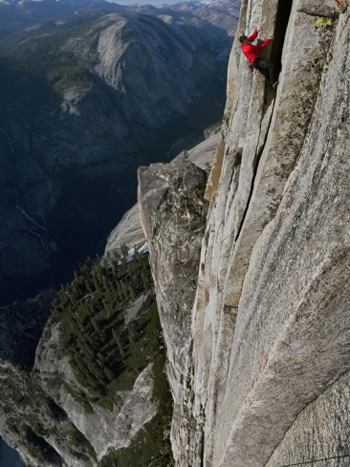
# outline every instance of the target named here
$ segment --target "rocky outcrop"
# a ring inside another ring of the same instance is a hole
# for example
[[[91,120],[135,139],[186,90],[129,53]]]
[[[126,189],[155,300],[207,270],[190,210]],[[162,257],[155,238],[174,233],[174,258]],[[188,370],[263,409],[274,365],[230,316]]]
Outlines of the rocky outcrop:
[[[181,396],[185,385],[186,370],[190,364],[189,359],[191,343],[191,308],[195,295],[196,279],[198,272],[201,240],[204,230],[207,206],[203,198],[208,173],[198,167],[184,160],[178,159],[167,165],[157,164],[139,169],[139,200],[141,223],[148,241],[151,265],[157,292],[157,302],[167,350],[168,363],[167,374],[174,400],[173,425],[177,426],[184,410],[188,412],[190,405],[185,407]]]
[[[194,297],[196,281],[196,271],[198,267],[201,239],[207,207],[203,197],[207,176],[206,172],[189,163],[174,161],[169,164],[154,164],[149,167],[139,167],[139,200],[141,224],[149,241],[150,261],[152,266],[153,278],[157,285],[157,295],[158,305],[170,362],[169,376],[172,389],[176,394],[185,368],[190,334],[190,310]],[[167,244],[167,256],[163,257],[163,248]],[[187,279],[191,278],[190,285]]]
[[[80,433],[70,420],[66,413],[43,388],[42,383],[36,376],[30,375],[16,366],[5,361],[1,360],[0,365],[2,391],[0,401],[0,431],[7,444],[18,451],[25,465],[31,467],[42,465],[48,466],[67,465],[77,466],[82,465],[93,465],[95,457],[93,450],[85,438]]]
[[[200,261],[197,290],[192,313],[192,332],[188,339],[186,366],[181,378],[182,386],[175,395],[175,406],[184,407],[181,413],[175,412],[172,427],[173,452],[178,466],[249,467],[292,465],[317,461],[326,466],[348,465],[350,457],[349,432],[349,409],[350,325],[348,311],[349,294],[348,279],[350,264],[348,160],[347,148],[349,108],[349,92],[346,78],[349,72],[349,11],[331,0],[282,2],[267,0],[242,1],[238,33],[248,33],[261,24],[263,38],[275,33],[275,41],[266,52],[266,59],[272,60],[280,80],[276,93],[260,74],[246,75],[246,61],[236,40],[230,58],[227,98],[223,134],[206,190],[206,197],[210,203]],[[162,290],[175,282],[175,277],[157,274],[160,265],[173,260],[173,244],[160,239],[167,238],[167,229],[160,224],[156,232],[146,228],[147,237],[161,261],[152,263],[159,303],[164,300]],[[158,222],[157,213],[168,208],[165,197],[153,212],[153,225]],[[174,298],[166,305],[175,312],[183,301]],[[170,368],[177,357],[171,349],[168,353]],[[186,223],[178,227],[182,236]],[[162,321],[164,327],[175,325]]]
[[[105,252],[105,254],[113,254],[113,252],[119,252],[120,254],[122,244],[124,243],[129,246],[135,245],[140,247],[145,243],[146,239],[144,232],[141,227],[138,203],[134,207],[129,210],[108,237]],[[184,158],[201,168],[207,171],[212,166],[215,155],[216,147],[220,136],[218,132],[214,129],[212,134],[205,140],[191,149],[183,152],[177,156],[177,160],[182,161]]]

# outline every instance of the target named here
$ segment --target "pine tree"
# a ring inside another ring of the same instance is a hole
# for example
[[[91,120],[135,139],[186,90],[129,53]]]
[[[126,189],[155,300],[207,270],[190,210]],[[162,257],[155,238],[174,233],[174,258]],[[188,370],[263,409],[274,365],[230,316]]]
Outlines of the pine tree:
[[[96,319],[92,319],[91,322],[94,328],[98,334],[101,334],[102,332],[102,328],[100,324]]]
[[[124,242],[121,246],[121,250],[122,256],[125,260],[127,258],[129,249],[128,248],[126,244]]]
[[[104,370],[105,374],[109,381],[112,381],[115,377],[113,371],[111,371],[108,367],[104,367]]]

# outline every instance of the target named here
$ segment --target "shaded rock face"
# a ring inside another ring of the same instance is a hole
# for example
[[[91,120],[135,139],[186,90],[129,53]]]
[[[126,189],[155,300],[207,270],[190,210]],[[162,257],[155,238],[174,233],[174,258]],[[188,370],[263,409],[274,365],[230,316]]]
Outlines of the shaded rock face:
[[[247,63],[236,40],[230,58],[224,129],[206,191],[206,197],[210,203],[200,261],[199,274],[185,369],[175,404],[184,408],[181,413],[175,411],[172,429],[173,452],[178,466],[247,467],[294,465],[319,460],[325,466],[348,465],[350,457],[349,406],[350,331],[348,278],[350,266],[348,148],[349,91],[346,78],[349,72],[349,9],[338,9],[336,2],[296,1],[288,3],[267,0],[243,1],[238,33],[248,33],[261,24],[263,38],[276,33],[279,42],[266,50],[265,58],[272,60],[277,70],[280,62],[279,84],[276,92],[267,85],[260,74],[245,75]],[[160,261],[154,265],[154,271],[172,256],[172,247],[165,243]],[[155,274],[158,298],[162,300],[161,290],[167,285]],[[182,301],[175,301],[167,306],[175,311]],[[153,241],[156,234],[146,228],[148,240]],[[316,25],[317,17],[322,17],[321,24],[329,20],[329,26]],[[157,239],[166,237],[162,229],[156,233]],[[168,352],[171,367],[172,353]]]
[[[24,370],[30,371],[34,362],[36,348],[40,339],[50,313],[51,303],[56,294],[52,291],[46,291],[34,299],[26,302],[16,302],[10,306],[0,308],[0,359],[10,361]]]
[[[19,452],[24,465],[34,467],[38,465],[53,466],[66,466],[93,465],[95,457],[93,450],[85,438],[69,419],[67,415],[43,389],[41,381],[30,377],[22,372],[17,368],[0,362],[2,380],[7,382],[3,385],[1,402],[0,432],[6,443]]]
[[[25,391],[27,375],[33,367],[35,356],[35,352],[50,313],[51,302],[56,294],[52,291],[46,291],[34,299],[24,302],[17,301],[10,306],[0,308],[0,342],[1,400],[0,405],[2,414],[9,414],[12,410],[11,400],[14,392],[18,392],[23,402],[23,392]],[[9,448],[0,437],[0,464],[4,466],[12,465],[18,467],[23,465],[17,453]],[[18,446],[16,436],[11,436],[9,432],[6,437],[12,445]],[[2,415],[0,424],[2,435],[6,423],[7,415]],[[19,373],[14,372],[16,367]],[[15,410],[19,409],[18,403]]]
[[[177,384],[185,367],[185,362],[190,331],[190,310],[194,296],[201,240],[206,212],[207,205],[203,198],[203,194],[206,183],[207,173],[192,164],[175,161],[169,164],[154,164],[149,167],[141,167],[138,172],[139,178],[139,200],[141,223],[146,236],[149,240],[150,259],[152,267],[152,273],[157,286],[157,296],[161,319],[165,333],[165,339],[168,344],[168,352],[171,356],[171,371],[175,373],[175,379]],[[190,287],[185,287],[190,275],[191,281]],[[164,249],[165,242],[169,246],[169,251]],[[169,257],[164,255],[164,251],[170,252]],[[177,307],[173,308],[175,302]]]
[[[199,135],[204,128],[222,115],[226,62],[232,40],[225,29],[213,25],[194,13],[164,9],[160,10],[145,8],[145,12],[124,8],[120,13],[103,11],[66,17],[62,23],[58,21],[38,22],[36,28],[18,32],[0,39],[1,76],[0,81],[0,139],[1,163],[0,252],[1,302],[8,303],[20,294],[32,296],[47,284],[58,282],[86,256],[96,252],[115,223],[136,200],[136,170],[138,165],[164,159],[167,150],[174,140],[188,133]]]
[[[133,246],[136,245],[140,247],[144,244],[146,240],[140,224],[139,213],[138,205],[137,204],[132,208],[124,215],[122,219],[113,230],[109,236],[107,240],[107,246],[106,244],[105,254],[110,254],[115,251],[120,253],[121,247],[124,243],[129,246]]]
[[[201,240],[204,230],[207,205],[203,198],[208,173],[194,165],[181,159],[166,165],[156,164],[139,169],[139,191],[138,195],[142,227],[148,240],[152,272],[156,286],[157,302],[167,350],[168,361],[167,374],[174,400],[174,410],[172,426],[172,438],[183,412],[189,409],[183,405],[181,396],[189,361],[191,341],[191,309],[195,295],[196,282],[198,273]]]

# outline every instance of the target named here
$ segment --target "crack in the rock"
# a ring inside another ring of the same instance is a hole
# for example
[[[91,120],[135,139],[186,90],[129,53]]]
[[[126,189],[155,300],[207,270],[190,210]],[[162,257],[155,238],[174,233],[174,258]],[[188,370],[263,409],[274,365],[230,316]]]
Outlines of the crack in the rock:
[[[261,150],[257,153],[262,124],[264,115],[263,115],[261,120],[260,127],[259,135],[257,141],[256,154],[254,162],[255,166],[252,180],[251,189],[243,216],[238,230],[235,238],[235,242],[237,242],[243,228],[246,217],[254,190],[256,178],[261,156],[264,150],[269,132],[276,102],[276,98],[275,98],[268,128],[266,134]],[[319,96],[320,88],[322,81],[323,73],[323,69],[320,74],[320,77],[318,89],[312,108],[312,112],[310,112],[310,116],[305,126],[306,130],[304,134],[303,140],[299,150],[298,155],[295,161],[294,168],[297,163],[305,141],[309,132],[310,124],[314,110],[317,104]],[[328,59],[332,44],[334,40],[334,33],[332,38],[329,42],[327,49],[325,53],[328,62]],[[321,15],[315,15],[302,11],[300,12],[314,16],[318,17]],[[327,16],[326,19],[332,19]]]
[[[310,464],[317,463],[329,460],[334,460],[345,459],[350,458],[350,454],[345,455],[330,457],[319,459],[307,461],[296,463],[289,464],[285,464],[282,466],[280,467],[291,467],[305,465]]]
[[[266,143],[270,129],[273,114],[276,100],[274,100],[269,123],[263,143],[261,148],[258,152],[258,146],[263,122],[263,118],[261,119],[260,126],[259,134],[257,140],[257,144],[255,152],[255,156],[253,164],[254,166],[254,171],[252,179],[250,192],[248,198],[243,216],[238,230],[234,241],[237,242],[243,228],[247,214],[249,209],[252,196],[254,191],[256,178],[257,174],[262,153],[263,153]]]
[[[285,437],[288,432],[292,427],[301,413],[306,410],[308,406],[312,404],[317,400],[332,386],[339,381],[339,379],[343,377],[349,370],[347,369],[344,371],[336,378],[327,385],[324,387],[323,391],[322,391],[306,404],[296,415],[293,421],[289,427],[285,431],[283,436],[280,441],[276,446],[269,457],[264,465],[265,466],[267,466],[273,455],[276,451],[283,441]],[[288,464],[280,467],[288,467],[296,465],[304,465],[302,464]],[[317,462],[315,461],[311,461],[308,463],[313,462]]]
[[[335,11],[334,15],[330,16],[331,15],[323,16],[319,14],[306,11],[302,9],[296,11],[299,13],[302,13],[312,17],[320,18],[321,17],[325,19],[334,19],[339,17],[340,12]]]

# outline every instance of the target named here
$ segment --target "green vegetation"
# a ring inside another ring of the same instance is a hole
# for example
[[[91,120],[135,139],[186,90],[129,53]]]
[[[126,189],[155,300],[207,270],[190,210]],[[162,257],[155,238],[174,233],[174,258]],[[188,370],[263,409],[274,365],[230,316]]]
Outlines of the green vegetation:
[[[95,20],[87,19],[81,19],[62,27],[58,27],[51,23],[42,27],[37,31],[30,32],[26,31],[11,35],[0,40],[0,57],[11,59],[13,69],[19,72],[25,73],[45,79],[48,86],[59,92],[73,85],[79,88],[86,88],[91,80],[90,69],[97,60],[97,37],[102,27],[93,24]]]
[[[7,381],[2,387],[2,392],[0,400],[0,411],[6,415],[5,433],[14,433],[20,446],[24,446],[37,461],[39,465],[62,465],[61,459],[57,452],[46,440],[51,438],[55,439],[56,446],[62,446],[64,450],[69,451],[83,461],[87,467],[92,465],[92,461],[96,459],[94,450],[87,440],[68,419],[66,414],[42,389],[41,382],[37,380],[35,373],[29,374],[21,370],[9,367],[8,369],[2,368],[2,377]],[[67,440],[70,441],[67,447]]]
[[[165,355],[159,355],[154,362],[153,368],[154,376],[153,398],[158,401],[158,411],[155,417],[143,427],[132,441],[129,447],[118,450],[112,450],[101,460],[100,467],[123,467],[127,466],[138,467],[171,467],[173,464],[173,460],[169,438],[170,428],[170,423],[172,412],[172,404],[169,395],[169,390],[164,371]]]
[[[148,260],[146,256],[137,256],[127,265],[127,249],[123,249],[124,255],[120,258],[114,258],[107,262],[98,260],[94,263],[89,258],[74,275],[74,280],[61,288],[58,298],[53,305],[53,319],[59,322],[61,326],[64,351],[68,356],[79,383],[88,390],[91,400],[109,407],[118,402],[116,391],[130,390],[139,374],[159,351],[161,335],[156,306],[152,306],[140,318],[125,325],[125,314],[128,307],[136,298],[147,291],[152,284]]]
[[[328,18],[320,17],[319,16],[315,22],[316,26],[327,27],[332,27],[334,24],[332,20],[333,19]]]
[[[97,405],[108,410],[117,409],[121,401],[120,391],[131,390],[139,374],[151,363],[153,375],[153,385],[152,402],[157,405],[157,413],[136,435],[127,449],[110,450],[100,463],[100,467],[126,466],[139,467],[169,467],[173,465],[169,436],[172,408],[171,396],[164,371],[165,355],[157,307],[152,290],[153,284],[147,255],[135,255],[132,262],[128,256],[128,249],[124,244],[121,254],[107,260],[87,260],[74,275],[74,280],[69,284],[62,286],[57,298],[54,302],[50,327],[59,322],[61,339],[58,354],[62,351],[69,359],[79,385],[71,384],[54,373],[43,378],[34,371],[29,374],[17,369],[9,369],[4,390],[0,402],[0,408],[7,417],[6,431],[14,433],[19,441],[41,465],[61,464],[61,459],[56,450],[52,448],[50,440],[55,440],[55,445],[72,456],[81,459],[87,467],[96,462],[96,454],[88,441],[70,421],[69,416],[59,405],[56,394],[64,392],[68,393],[83,407],[87,414],[93,414]],[[127,314],[130,307],[141,294],[149,297],[138,313]]]
[[[164,371],[165,355],[157,307],[153,297],[145,309],[135,319],[126,321],[127,310],[139,296],[149,292],[153,284],[147,255],[136,255],[130,263],[127,258],[128,249],[124,244],[120,255],[101,261],[88,259],[74,275],[74,280],[69,284],[62,287],[54,304],[52,318],[61,325],[62,346],[69,359],[78,381],[86,392],[76,390],[63,383],[65,389],[90,413],[95,403],[110,410],[121,402],[117,392],[132,389],[136,379],[144,368],[151,362],[154,376],[153,399],[158,405],[157,415],[138,433],[128,448],[109,452],[101,462],[100,466],[134,466],[167,467],[173,465],[169,437],[172,408],[171,398]]]

